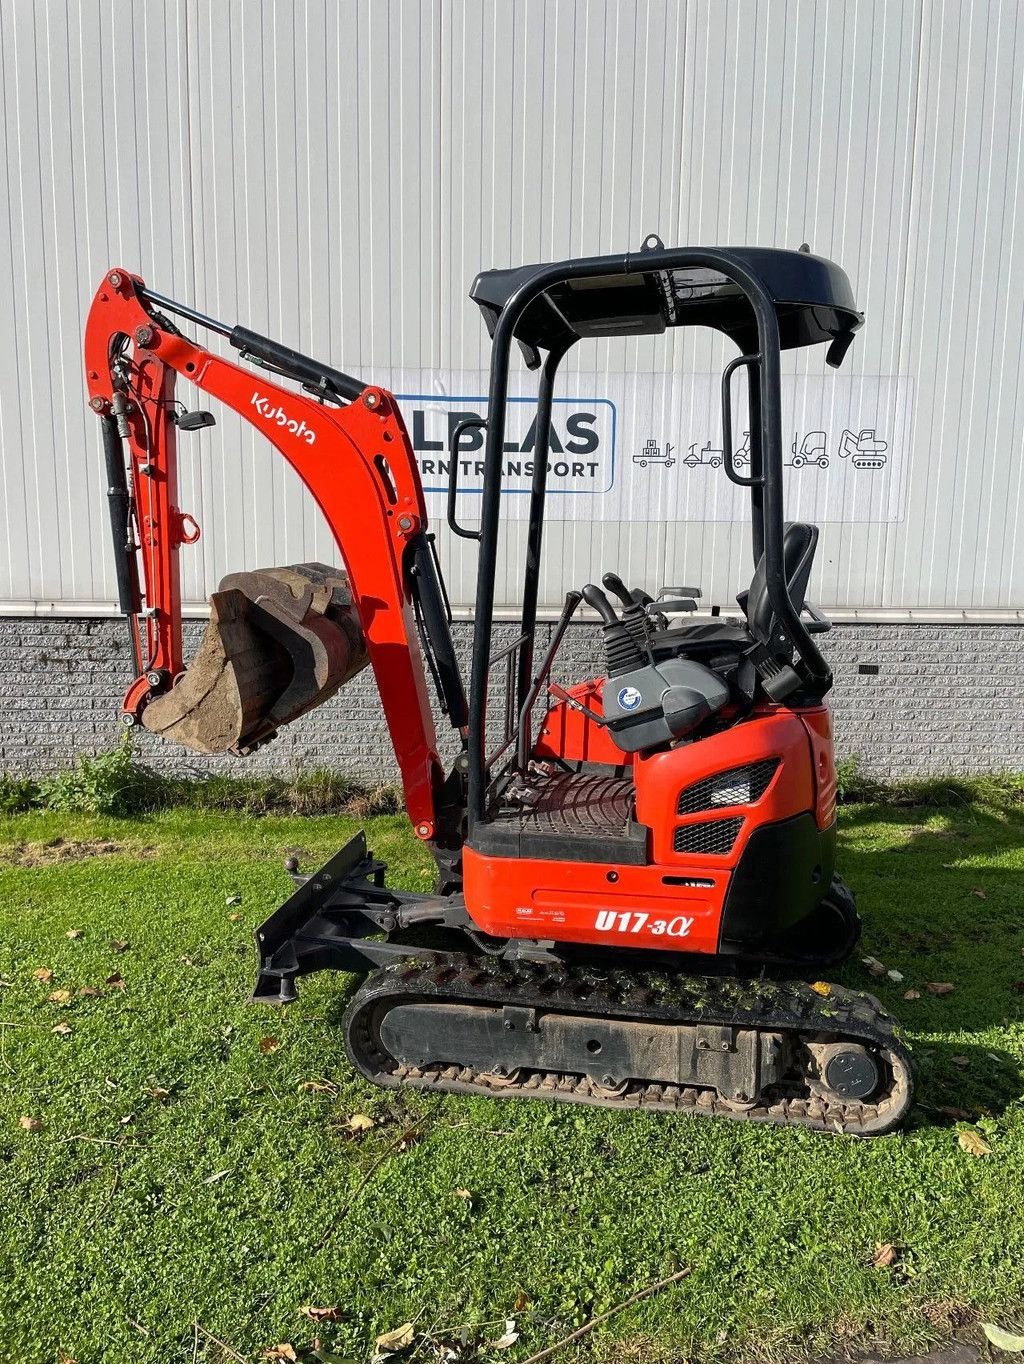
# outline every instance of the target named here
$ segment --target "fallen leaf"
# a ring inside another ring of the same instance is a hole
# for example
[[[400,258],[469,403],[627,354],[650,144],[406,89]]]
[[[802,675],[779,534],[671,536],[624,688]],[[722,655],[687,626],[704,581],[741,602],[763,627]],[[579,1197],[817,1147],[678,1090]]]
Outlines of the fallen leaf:
[[[80,997],[99,997],[100,992],[96,987],[87,986],[79,989],[78,993]]]
[[[500,1350],[508,1349],[519,1340],[519,1333],[516,1329],[516,1323],[514,1319],[507,1319],[505,1323],[505,1331],[502,1336],[495,1340],[485,1343],[485,1348]]]
[[[300,1313],[314,1323],[327,1322],[340,1322],[343,1318],[342,1310],[336,1306],[323,1306],[305,1305],[300,1308]]]
[[[407,1348],[412,1343],[414,1336],[413,1322],[406,1322],[402,1326],[378,1336],[375,1343],[377,1352],[390,1353]]]
[[[131,944],[128,940],[117,939],[113,939],[110,943],[111,948],[118,953],[124,953],[129,949]]]
[[[60,989],[50,993],[47,998],[49,1002],[60,1005],[66,1005],[72,1000],[72,992],[67,989]]]
[[[145,1091],[149,1097],[159,1102],[164,1103],[168,1102],[171,1097],[170,1091],[161,1087],[151,1087]]]
[[[862,963],[872,975],[881,976],[886,973],[886,968],[883,963],[873,956],[867,956],[862,959]]]
[[[956,1121],[971,1121],[975,1115],[966,1110],[951,1106],[940,1106],[936,1111],[943,1116]]]
[[[898,969],[889,969],[886,973],[889,979],[896,983],[900,983],[904,980],[904,976]]]
[[[944,996],[953,992],[955,988],[954,984],[949,982],[926,982],[925,988],[932,994],[938,996]]]
[[[1011,1333],[991,1323],[981,1322],[981,1326],[984,1333],[989,1342],[998,1349],[1015,1353],[1024,1352],[1024,1336]]]
[[[920,991],[912,988],[904,992],[903,998],[906,1000],[913,1000],[920,999],[921,997]]]
[[[44,983],[49,983],[53,978],[54,973],[52,969],[41,967],[36,969],[32,973],[32,977]]]
[[[106,978],[104,983],[112,988],[125,989],[125,982],[120,973],[114,972]]]
[[[350,1131],[355,1132],[367,1131],[376,1125],[374,1120],[366,1114],[356,1113],[349,1118],[347,1125]]]
[[[295,1349],[290,1343],[281,1343],[264,1350],[262,1358],[273,1361],[289,1361],[289,1364],[294,1364],[298,1359]]]
[[[419,1129],[411,1128],[402,1133],[398,1148],[400,1152],[404,1152],[419,1143],[422,1139],[422,1134]]]
[[[129,1125],[134,1122],[134,1113],[123,1115],[119,1120],[120,1125]]]
[[[987,899],[987,894],[983,888],[979,887],[972,888],[971,894],[977,898],[983,900]]]
[[[38,1132],[43,1126],[42,1120],[36,1117],[28,1116],[21,1116],[19,1119],[19,1126],[24,1130],[28,1132]]]
[[[525,1292],[520,1289],[517,1293],[514,1305],[515,1311],[522,1312],[529,1305],[531,1300]]]
[[[85,930],[81,928],[74,928],[67,930],[65,935],[68,939],[75,940],[81,938],[84,934]]]
[[[333,1094],[338,1092],[338,1086],[332,1082],[324,1080],[309,1080],[301,1083],[299,1087],[301,1091],[321,1093],[329,1093]]]
[[[472,1195],[471,1191],[465,1188],[455,1188],[453,1191],[453,1195],[468,1202],[472,1200]]]
[[[260,1039],[259,1046],[260,1052],[265,1055],[272,1054],[279,1050],[281,1045],[277,1038],[270,1036],[265,1036]]]
[[[822,981],[815,981],[810,986],[811,990],[823,997],[831,995],[832,991],[832,987],[829,983]]]
[[[235,894],[227,897],[225,902],[227,906],[235,906],[241,904],[242,900],[240,895]]]
[[[238,922],[242,917],[240,913],[235,912],[228,916],[230,922]]]
[[[220,1181],[232,1172],[230,1167],[216,1172],[204,1178],[201,1182],[205,1185],[211,1185]]]
[[[975,1127],[959,1130],[957,1135],[959,1147],[972,1156],[979,1157],[991,1154],[991,1148]]]
[[[58,1036],[65,1037],[71,1035],[73,1031],[72,1026],[65,1022],[61,1022],[52,1027],[51,1032]]]
[[[970,1058],[962,1055],[958,1055],[951,1058],[952,1063],[962,1068],[970,1067]]]
[[[897,1249],[893,1243],[877,1243],[871,1264],[875,1268],[887,1268],[893,1265],[898,1255]]]

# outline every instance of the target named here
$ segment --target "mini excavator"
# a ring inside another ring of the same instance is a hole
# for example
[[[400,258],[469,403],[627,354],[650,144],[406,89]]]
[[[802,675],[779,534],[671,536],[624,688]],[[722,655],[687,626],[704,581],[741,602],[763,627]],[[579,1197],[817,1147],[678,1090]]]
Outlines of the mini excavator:
[[[107,272],[91,306],[84,345],[89,397],[101,424],[119,602],[130,629],[135,675],[124,696],[122,719],[200,752],[250,753],[370,665],[379,690],[414,831],[436,860],[437,888],[430,895],[393,888],[360,833],[312,875],[290,864],[295,890],[258,929],[256,1001],[289,1003],[302,975],[328,969],[361,975],[343,1018],[346,1050],[356,1071],[380,1086],[711,1115],[871,1137],[897,1127],[911,1106],[911,1067],[894,1022],[873,997],[816,979],[848,958],[860,934],[854,897],[834,871],[836,784],[828,695],[833,677],[815,641],[830,623],[806,598],[819,530],[784,518],[780,351],[826,343],[828,364],[838,366],[862,322],[844,271],[805,249],[667,248],[653,236],[636,252],[481,272],[470,289],[492,339],[487,416],[464,420],[452,433],[447,527],[478,544],[478,574],[468,692],[453,647],[450,610],[414,453],[395,396],[243,327],[221,322],[160,294],[123,268]],[[537,630],[548,460],[533,460],[519,622],[499,645],[493,619],[509,371],[514,346],[538,377],[534,448],[549,450],[556,371],[581,339],[660,333],[680,325],[716,328],[739,348],[722,374],[722,475],[749,494],[753,572],[735,617],[689,620],[698,590],[629,588],[615,572],[570,592],[542,650]],[[215,423],[210,411],[185,409],[174,394],[178,377],[238,412],[284,456],[316,501],[337,543],[341,565],[305,564],[227,576],[212,597],[208,630],[191,664],[183,658],[179,556],[200,529],[177,505],[177,436]],[[604,674],[560,687],[552,679],[559,649],[583,602],[600,617]],[[478,528],[459,524],[458,451],[471,421],[484,445]],[[733,410],[737,381],[746,381],[744,460],[735,457]],[[202,347],[182,327],[219,334],[244,364]],[[454,729],[457,755],[447,767],[439,755],[435,714]]]

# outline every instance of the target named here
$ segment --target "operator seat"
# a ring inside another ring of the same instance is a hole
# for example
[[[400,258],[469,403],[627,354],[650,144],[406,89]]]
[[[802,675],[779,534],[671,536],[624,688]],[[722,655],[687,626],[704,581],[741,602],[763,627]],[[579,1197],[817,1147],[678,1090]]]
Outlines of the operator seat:
[[[678,655],[703,661],[723,655],[741,654],[756,643],[766,644],[771,637],[774,621],[767,585],[766,559],[763,552],[757,564],[748,590],[737,595],[737,601],[744,612],[747,624],[741,625],[715,619],[697,624],[675,627],[653,634],[652,645],[655,660]],[[785,524],[783,540],[784,573],[790,598],[797,613],[803,610],[819,534],[818,528],[810,523],[793,522]]]

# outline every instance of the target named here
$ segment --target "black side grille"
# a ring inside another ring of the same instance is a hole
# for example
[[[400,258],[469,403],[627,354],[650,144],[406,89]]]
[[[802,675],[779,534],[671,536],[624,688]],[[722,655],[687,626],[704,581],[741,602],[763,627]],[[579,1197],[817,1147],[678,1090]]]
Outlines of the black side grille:
[[[765,792],[779,765],[779,758],[767,758],[752,764],[715,774],[696,783],[680,793],[677,805],[678,815],[687,815],[722,807],[757,802]]]
[[[678,827],[675,832],[673,842],[674,850],[678,853],[700,853],[722,855],[730,852],[744,822],[741,817],[722,820],[704,822]]]

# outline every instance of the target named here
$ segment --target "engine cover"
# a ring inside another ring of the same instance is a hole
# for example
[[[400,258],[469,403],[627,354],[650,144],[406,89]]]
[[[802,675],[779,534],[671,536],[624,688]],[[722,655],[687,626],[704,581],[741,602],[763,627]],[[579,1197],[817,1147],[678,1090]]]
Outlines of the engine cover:
[[[691,660],[675,658],[651,664],[608,678],[603,689],[603,715],[616,742],[624,751],[633,753],[659,746],[690,733],[727,703],[729,695],[726,684],[707,667]]]

